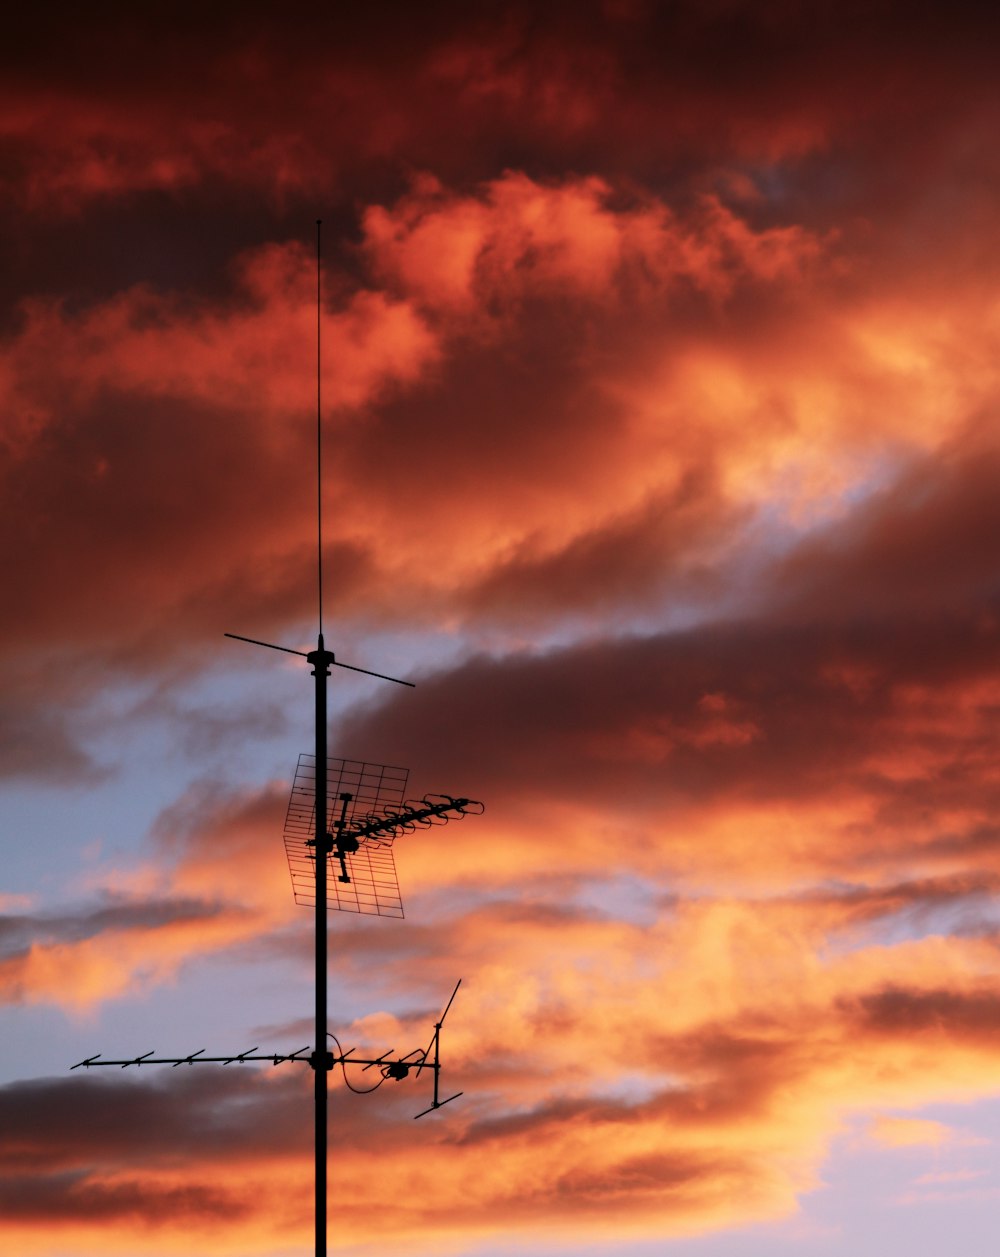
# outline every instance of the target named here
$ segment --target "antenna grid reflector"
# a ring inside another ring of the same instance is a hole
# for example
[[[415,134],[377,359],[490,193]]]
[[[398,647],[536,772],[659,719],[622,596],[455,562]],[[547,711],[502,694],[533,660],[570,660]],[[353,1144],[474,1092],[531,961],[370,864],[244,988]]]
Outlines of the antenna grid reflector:
[[[344,855],[349,882],[339,881],[340,863],[335,854],[328,857],[327,868],[328,909],[400,918],[404,916],[392,849],[392,836],[362,839],[358,851]],[[351,794],[345,817],[349,829],[379,814],[401,810],[408,779],[408,769],[339,758],[327,758],[327,812],[331,823],[341,817],[341,793]],[[296,904],[314,906],[316,877],[315,852],[315,755],[301,754],[298,761],[284,827],[284,841]]]

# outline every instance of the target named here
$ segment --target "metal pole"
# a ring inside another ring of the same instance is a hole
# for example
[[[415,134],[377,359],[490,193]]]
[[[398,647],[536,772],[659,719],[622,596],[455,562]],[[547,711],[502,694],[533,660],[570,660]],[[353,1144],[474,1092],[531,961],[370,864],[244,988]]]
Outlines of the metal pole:
[[[329,1061],[327,1045],[327,861],[330,847],[327,818],[327,702],[326,681],[330,674],[329,665],[335,662],[334,654],[325,650],[323,636],[320,632],[317,650],[306,657],[314,666],[315,686],[315,836],[316,870],[315,976],[314,1135],[315,1165],[315,1257],[327,1257],[327,1104]]]

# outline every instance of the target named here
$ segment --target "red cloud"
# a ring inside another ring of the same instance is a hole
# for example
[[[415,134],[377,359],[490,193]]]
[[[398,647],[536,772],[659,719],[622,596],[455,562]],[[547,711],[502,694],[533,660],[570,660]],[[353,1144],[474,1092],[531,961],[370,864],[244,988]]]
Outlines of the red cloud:
[[[899,1113],[991,1092],[996,1074],[997,705],[995,192],[995,14],[897,12],[881,3],[805,13],[743,3],[401,11],[388,44],[378,9],[281,16],[252,5],[146,21],[95,15],[5,42],[5,279],[9,313],[0,350],[4,490],[0,556],[11,609],[2,634],[4,772],[46,772],[52,789],[96,779],[93,694],[113,709],[122,680],[152,688],[227,628],[282,641],[314,616],[312,249],[287,243],[325,216],[327,610],[334,647],[387,628],[400,654],[432,659],[414,691],[339,716],[336,751],[411,764],[421,788],[464,790],[489,804],[482,820],[400,840],[396,854],[411,919],[375,930],[338,918],[341,974],[367,1001],[344,1042],[422,1044],[442,999],[464,977],[446,1032],[449,1078],[465,1095],[444,1121],[411,1122],[426,1075],[364,1101],[335,1088],[337,1214],[345,1243],[448,1251],[489,1235],[670,1238],[790,1212],[813,1185],[844,1114]],[[5,1236],[19,1253],[175,1251],[177,1246],[260,1254],[308,1235],[308,1074],[189,1069],[123,1082],[78,1075],[0,1088]],[[153,988],[202,959],[307,967],[308,914],[297,933],[279,836],[285,785],[191,790],[160,815],[136,875],[70,908],[8,906],[0,923],[0,998],[80,1010]],[[206,772],[245,743],[248,703],[212,691],[156,705],[170,739]],[[140,697],[117,727],[137,738],[150,709]],[[293,1025],[270,1028],[279,1048],[309,1037]]]
[[[651,300],[684,281],[720,300],[741,280],[794,280],[821,253],[821,242],[798,226],[755,229],[712,196],[705,196],[685,222],[654,197],[640,199],[638,205],[616,205],[613,186],[596,177],[546,186],[512,171],[487,186],[479,197],[453,197],[432,177],[418,180],[412,193],[389,211],[376,205],[365,213],[365,243],[376,273],[429,306],[458,314],[500,311],[508,318],[532,294],[539,291],[599,303]]]

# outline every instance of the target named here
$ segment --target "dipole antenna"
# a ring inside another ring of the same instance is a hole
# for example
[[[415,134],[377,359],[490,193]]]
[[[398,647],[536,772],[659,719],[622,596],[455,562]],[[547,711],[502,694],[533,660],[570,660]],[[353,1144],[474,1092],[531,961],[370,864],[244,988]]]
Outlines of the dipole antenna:
[[[409,770],[327,756],[327,682],[334,666],[413,688],[412,682],[339,661],[325,646],[323,631],[322,436],[321,369],[321,219],[316,220],[316,244],[316,407],[318,633],[316,649],[309,652],[228,632],[228,638],[303,657],[313,667],[315,721],[313,754],[300,756],[286,818],[284,838],[295,900],[315,908],[315,1043],[289,1052],[260,1052],[259,1048],[209,1057],[204,1048],[180,1057],[157,1057],[154,1050],[126,1059],[105,1059],[99,1053],[75,1064],[71,1069],[116,1066],[258,1063],[306,1063],[314,1070],[315,1257],[327,1257],[328,1077],[338,1065],[350,1090],[347,1068],[378,1069],[381,1083],[429,1070],[433,1078],[432,1104],[414,1116],[420,1118],[459,1097],[461,1092],[442,1100],[439,1094],[441,1028],[461,983],[459,978],[427,1048],[395,1056],[393,1048],[376,1058],[358,1058],[353,1048],[345,1052],[328,1029],[328,973],[327,912],[336,909],[388,916],[403,916],[391,847],[397,835],[484,811],[482,803],[465,797],[432,794],[416,800],[403,798]],[[329,818],[330,795],[336,795],[338,815],[331,825]],[[326,1046],[329,1037],[337,1047],[336,1054]]]

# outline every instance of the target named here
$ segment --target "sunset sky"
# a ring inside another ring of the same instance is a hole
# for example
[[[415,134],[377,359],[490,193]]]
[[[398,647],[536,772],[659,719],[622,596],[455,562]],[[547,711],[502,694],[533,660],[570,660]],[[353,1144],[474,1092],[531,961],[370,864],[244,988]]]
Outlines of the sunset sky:
[[[484,799],[485,816],[399,839],[395,851],[406,920],[331,915],[330,1024],[346,1048],[422,1048],[456,980],[464,980],[444,1032],[445,1086],[464,1097],[418,1123],[429,1080],[389,1083],[369,1098],[331,1090],[330,1249],[345,1257],[841,1257],[993,1256],[1000,1204],[1000,149],[999,18],[975,5],[608,0],[601,4],[97,6],[18,18],[0,44],[1,558],[0,1249],[14,1257],[298,1257],[312,1250],[311,1072],[297,1065],[69,1071],[83,1056],[297,1049],[312,1042],[311,915],[292,898],[281,832],[295,760],[312,742],[312,679],[305,661],[225,639],[226,631],[308,650],[316,639],[314,220],[324,219],[325,633],[338,659],[416,681],[413,691],[344,671],[331,678],[331,753],[409,767],[411,788]]]

